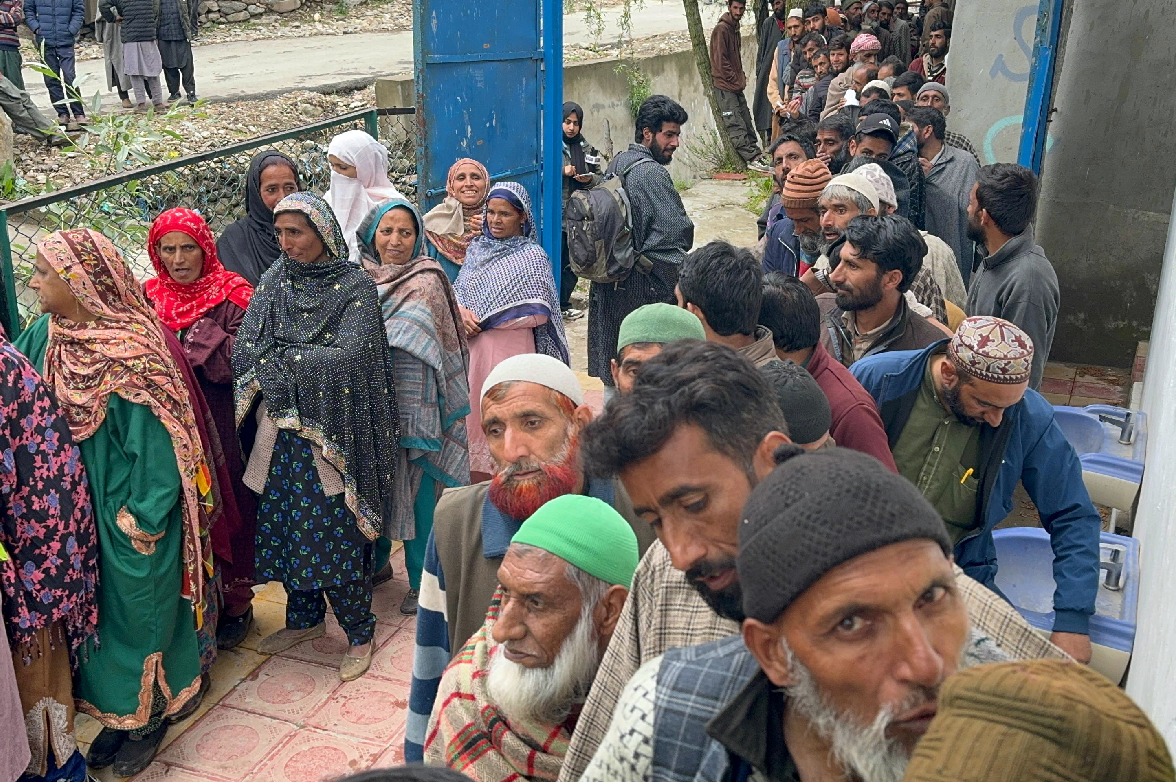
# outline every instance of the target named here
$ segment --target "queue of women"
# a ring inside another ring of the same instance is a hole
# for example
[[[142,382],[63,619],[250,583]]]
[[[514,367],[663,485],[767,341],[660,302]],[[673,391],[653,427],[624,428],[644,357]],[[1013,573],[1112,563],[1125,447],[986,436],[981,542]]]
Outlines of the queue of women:
[[[541,352],[569,361],[559,298],[549,259],[537,241],[529,194],[515,182],[492,183],[482,163],[462,158],[449,169],[446,199],[423,216],[388,180],[386,148],[360,130],[331,140],[331,189],[322,197],[302,191],[296,162],[273,150],[254,156],[246,178],[245,214],[216,239],[203,216],[184,207],[165,211],[151,224],[147,249],[156,276],[141,284],[109,238],[87,227],[55,232],[38,241],[32,280],[43,314],[11,344],[0,339],[4,421],[18,422],[27,450],[16,450],[17,434],[6,432],[0,479],[25,489],[0,527],[0,585],[15,679],[0,671],[0,717],[13,690],[28,721],[29,777],[83,781],[87,765],[130,777],[149,765],[169,725],[195,712],[208,688],[215,653],[241,644],[253,626],[253,587],[279,580],[287,593],[285,627],[259,641],[258,651],[274,653],[324,634],[327,602],[349,641],[338,671],[343,681],[362,677],[372,660],[372,587],[390,576],[391,543],[403,540],[410,592],[399,610],[413,615],[434,507],[442,489],[488,478],[493,469],[480,425],[476,393],[496,362],[517,353]],[[104,726],[83,760],[72,735],[75,709],[94,717]],[[23,725],[0,732],[1,757]]]

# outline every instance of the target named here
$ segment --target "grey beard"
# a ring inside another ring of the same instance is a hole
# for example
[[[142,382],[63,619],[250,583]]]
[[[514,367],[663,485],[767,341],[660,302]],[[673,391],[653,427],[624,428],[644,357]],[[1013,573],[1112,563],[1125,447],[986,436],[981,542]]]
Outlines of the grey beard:
[[[564,641],[554,662],[547,668],[527,668],[506,659],[504,646],[499,646],[491,661],[486,685],[490,698],[499,711],[509,722],[555,724],[563,721],[575,705],[586,698],[599,666],[598,639],[590,608],[582,610],[574,630]]]
[[[911,706],[883,707],[869,725],[863,726],[858,719],[840,712],[826,700],[810,671],[789,654],[795,684],[784,689],[792,709],[805,718],[816,733],[830,743],[830,754],[846,774],[862,781],[901,781],[911,755],[899,741],[886,737],[886,731],[895,716],[926,701],[926,695],[914,693]]]
[[[801,234],[803,235],[798,235],[800,248],[805,254],[811,256],[821,252],[820,235]]]

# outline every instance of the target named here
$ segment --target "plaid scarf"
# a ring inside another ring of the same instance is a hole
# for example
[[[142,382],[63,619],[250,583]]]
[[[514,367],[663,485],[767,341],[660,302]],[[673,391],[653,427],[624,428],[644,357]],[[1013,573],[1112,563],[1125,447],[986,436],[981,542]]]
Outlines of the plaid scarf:
[[[491,630],[498,616],[503,593],[500,586],[492,598],[484,624],[445,669],[438,691],[438,702],[431,718],[425,744],[425,760],[465,774],[478,781],[556,781],[574,729],[574,717],[556,725],[509,723],[491,701],[487,686],[490,665],[498,647],[491,637]]]

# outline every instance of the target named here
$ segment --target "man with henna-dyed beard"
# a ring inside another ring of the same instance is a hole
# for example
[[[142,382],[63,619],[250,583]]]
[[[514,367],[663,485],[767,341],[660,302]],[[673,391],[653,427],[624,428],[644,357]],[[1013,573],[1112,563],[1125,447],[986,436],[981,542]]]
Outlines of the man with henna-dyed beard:
[[[593,416],[575,373],[558,360],[545,355],[525,354],[507,358],[492,370],[481,390],[481,423],[498,472],[490,481],[446,491],[438,504],[426,553],[420,593],[405,749],[406,762],[422,762],[425,733],[442,674],[453,653],[483,624],[487,608],[498,584],[497,571],[510,542],[524,520],[550,499],[573,493],[595,497],[614,507],[632,526],[642,554],[655,538],[651,528],[633,514],[632,505],[616,478],[585,476],[580,464],[580,433]]]

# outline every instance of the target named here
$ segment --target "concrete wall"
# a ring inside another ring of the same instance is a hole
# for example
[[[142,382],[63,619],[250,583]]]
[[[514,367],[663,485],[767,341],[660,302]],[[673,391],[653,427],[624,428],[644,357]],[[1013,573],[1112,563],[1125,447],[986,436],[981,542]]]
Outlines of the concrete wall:
[[[1060,73],[1055,79],[1054,114],[1049,131],[1054,142],[1045,162],[1037,223],[1038,239],[1054,263],[1061,284],[1062,310],[1053,349],[1054,358],[1129,367],[1137,341],[1147,338],[1151,327],[1176,174],[1176,135],[1170,131],[1174,102],[1169,80],[1155,77],[1176,73],[1176,46],[1159,32],[1176,12],[1176,0],[1150,0],[1132,4],[1067,2],[1069,17]]]
[[[948,58],[949,87],[952,94],[952,109],[948,128],[969,137],[981,153],[982,163],[1016,160],[1032,55],[1037,9],[1036,0],[989,0],[962,4],[956,9],[952,45]]]
[[[593,144],[609,155],[625,150],[634,137],[634,119],[628,107],[629,89],[625,77],[616,71],[618,61],[610,59],[569,65],[564,68],[564,99],[577,102],[584,108],[586,116],[583,134]],[[668,95],[683,105],[690,118],[684,129],[683,142],[670,167],[671,176],[676,180],[694,180],[705,174],[708,166],[694,151],[701,138],[703,129],[713,128],[714,124],[691,51],[679,51],[640,59],[640,67],[651,77],[651,93]],[[408,106],[413,104],[412,77],[378,79],[376,83],[376,100],[379,107]],[[746,19],[742,31],[744,62],[749,84],[747,94],[750,107],[754,85],[756,39]],[[708,33],[714,20],[706,20]]]

